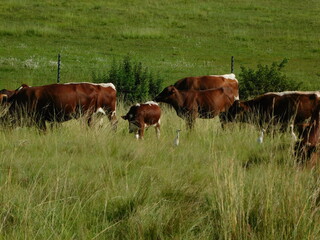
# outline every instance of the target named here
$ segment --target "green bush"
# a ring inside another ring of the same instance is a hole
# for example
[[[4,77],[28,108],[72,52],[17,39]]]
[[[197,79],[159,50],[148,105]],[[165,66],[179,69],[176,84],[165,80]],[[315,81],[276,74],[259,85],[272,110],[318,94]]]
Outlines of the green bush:
[[[118,96],[126,102],[141,102],[152,98],[158,94],[162,89],[163,79],[151,72],[148,68],[143,66],[141,62],[136,62],[132,60],[128,55],[121,61],[113,60],[110,69],[105,73],[99,74],[93,73],[93,82],[97,83],[106,82],[104,83],[111,82],[116,85]]]
[[[279,64],[275,62],[272,63],[271,66],[265,65],[266,66],[260,65],[262,64],[257,65],[257,70],[252,69],[241,66],[241,72],[239,75],[239,87],[240,95],[241,99],[247,99],[250,97],[256,96],[268,92],[272,92],[291,91],[298,90],[302,83],[293,81],[288,79],[286,75],[281,71],[285,66],[288,61],[285,57]]]

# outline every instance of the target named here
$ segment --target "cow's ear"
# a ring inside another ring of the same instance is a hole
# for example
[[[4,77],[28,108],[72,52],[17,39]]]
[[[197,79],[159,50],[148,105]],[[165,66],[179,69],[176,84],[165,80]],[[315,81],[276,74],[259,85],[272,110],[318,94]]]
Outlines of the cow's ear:
[[[126,115],[124,116],[120,116],[125,120],[129,119],[128,118]]]

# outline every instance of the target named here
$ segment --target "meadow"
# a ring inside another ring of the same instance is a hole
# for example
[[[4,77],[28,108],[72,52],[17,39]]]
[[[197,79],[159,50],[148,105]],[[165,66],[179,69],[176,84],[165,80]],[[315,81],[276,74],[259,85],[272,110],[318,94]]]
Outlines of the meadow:
[[[309,169],[298,164],[293,156],[293,142],[289,133],[266,135],[263,144],[258,144],[259,129],[247,124],[231,124],[223,131],[218,120],[198,120],[193,131],[186,131],[185,124],[172,110],[163,105],[161,139],[157,139],[153,128],[146,132],[144,141],[136,141],[128,131],[127,123],[119,118],[128,111],[128,106],[119,100],[117,113],[119,124],[117,132],[112,131],[107,121],[102,128],[89,128],[80,120],[72,120],[53,130],[43,133],[34,128],[0,128],[0,239],[298,239],[320,239],[320,207],[319,168]],[[302,89],[319,91],[320,83],[319,59],[320,45],[319,31],[320,23],[320,4],[318,0],[300,1],[296,0],[270,1],[261,0],[201,1],[164,0],[156,1],[137,0],[127,1],[50,1],[11,0],[0,2],[0,88],[16,89],[21,83],[36,85],[54,83],[56,79],[58,52],[62,55],[61,82],[92,81],[92,73],[105,71],[113,60],[129,55],[163,77],[168,85],[183,77],[211,74],[230,73],[230,57],[235,55],[235,75],[239,73],[241,65],[254,68],[258,63],[267,64],[289,58],[285,71],[288,77],[303,82]],[[182,129],[179,147],[172,146],[176,129]]]
[[[127,1],[105,1],[101,0],[89,1],[50,1],[11,0],[0,2],[0,19],[2,23],[0,27],[0,88],[15,88],[22,83],[33,85],[41,85],[56,82],[57,56],[61,52],[61,82],[82,81],[91,81],[92,72],[98,72],[107,69],[114,58],[119,59],[128,54],[165,78],[165,83],[170,84],[183,77],[212,74],[224,74],[230,72],[230,58],[235,55],[235,75],[239,74],[240,66],[255,68],[258,63],[269,64],[275,61],[279,62],[284,58],[288,58],[289,62],[285,70],[290,78],[304,82],[304,88],[310,90],[320,87],[319,55],[320,51],[319,31],[320,21],[319,17],[320,5],[319,0],[309,0],[307,4],[299,0],[267,1],[263,0],[255,1],[248,0],[218,1],[193,0],[183,1],[178,0],[170,1],[166,0],[154,1],[139,0]]]
[[[136,141],[133,134],[129,134],[127,122],[120,120],[117,132],[113,132],[107,123],[101,128],[96,127],[88,128],[83,121],[71,120],[53,131],[41,134],[36,128],[19,128],[11,130],[2,129],[0,134],[1,164],[1,187],[0,232],[3,239],[318,239],[320,232],[319,193],[319,169],[309,169],[298,165],[292,154],[293,141],[290,134],[277,134],[273,137],[267,134],[262,145],[256,142],[260,132],[251,125],[231,124],[223,131],[218,120],[199,120],[195,130],[191,132],[182,130],[179,147],[174,147],[173,143],[176,128],[184,129],[184,123],[171,109],[163,108],[161,139],[157,139],[154,129],[147,130],[144,141]],[[125,106],[119,105],[118,116],[126,112]]]

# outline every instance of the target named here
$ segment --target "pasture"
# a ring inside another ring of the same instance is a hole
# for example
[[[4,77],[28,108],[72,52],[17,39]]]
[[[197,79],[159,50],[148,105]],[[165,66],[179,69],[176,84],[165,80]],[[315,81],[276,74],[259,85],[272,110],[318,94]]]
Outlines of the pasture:
[[[119,120],[118,132],[114,133],[106,123],[103,128],[87,128],[84,122],[74,120],[64,123],[61,127],[43,134],[34,128],[19,128],[12,130],[2,130],[0,134],[1,160],[1,218],[0,227],[1,235],[7,239],[19,239],[23,238],[38,239],[316,239],[319,235],[319,173],[317,169],[312,170],[299,167],[292,156],[293,143],[290,134],[276,135],[272,138],[267,135],[263,144],[256,143],[259,133],[254,127],[247,125],[231,124],[224,132],[221,128],[218,120],[198,120],[194,132],[181,131],[180,146],[173,146],[176,128],[184,129],[184,121],[178,118],[173,110],[165,108],[162,120],[161,140],[157,140],[154,129],[150,129],[146,132],[144,141],[135,140],[134,135],[128,133],[127,121]],[[127,109],[119,105],[118,116],[125,113]]]
[[[127,113],[129,107],[119,100],[117,108],[118,130],[113,132],[106,118],[103,128],[88,128],[82,120],[71,120],[44,134],[33,127],[10,129],[0,126],[0,239],[300,239],[320,239],[320,207],[319,168],[311,169],[298,165],[293,156],[293,142],[289,133],[266,135],[263,144],[256,143],[260,132],[253,126],[246,124],[232,124],[222,131],[218,118],[207,120],[197,119],[194,131],[186,131],[185,122],[170,109],[162,105],[163,111],[160,141],[156,137],[155,130],[151,128],[145,133],[145,140],[139,142],[128,131],[128,123],[119,117]],[[165,78],[165,85],[172,84],[181,77],[230,73],[230,56],[235,56],[235,75],[239,73],[241,65],[254,68],[258,63],[268,64],[290,58],[285,72],[289,78],[304,82],[301,90],[320,90],[319,51],[320,3],[316,0],[305,2],[296,0],[190,1],[169,0],[151,1],[136,0],[130,1],[49,1],[11,0],[0,2],[0,84],[0,88],[16,89],[22,82],[33,86],[54,83],[56,78],[58,52],[62,55],[61,82],[91,82],[92,74],[106,71],[114,59],[119,60],[128,54]],[[179,147],[174,147],[173,143],[177,129],[181,129]]]
[[[162,0],[157,2],[141,0],[129,1],[79,1],[73,0],[60,2],[46,1],[31,1],[12,0],[0,2],[0,19],[2,23],[0,27],[0,88],[15,88],[21,84],[38,85],[56,82],[57,56],[61,52],[61,82],[90,81],[93,72],[103,71],[108,68],[113,58],[120,59],[127,54],[147,65],[152,70],[161,74],[166,80],[165,84],[170,84],[183,77],[216,74],[225,74],[230,72],[230,57],[235,55],[235,75],[239,74],[240,66],[255,67],[258,63],[267,64],[280,61],[285,57],[290,59],[285,71],[290,78],[304,82],[304,88],[311,90],[320,87],[319,56],[320,49],[319,34],[320,21],[318,14],[320,10],[320,3],[316,0],[305,2],[296,0],[270,1],[261,0],[257,1],[245,0],[221,1],[174,1]]]

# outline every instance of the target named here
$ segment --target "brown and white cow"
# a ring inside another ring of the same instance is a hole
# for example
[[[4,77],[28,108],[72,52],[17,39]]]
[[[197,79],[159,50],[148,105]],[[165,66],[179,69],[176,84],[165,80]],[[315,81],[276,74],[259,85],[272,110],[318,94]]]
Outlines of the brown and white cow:
[[[320,133],[320,103],[318,103],[315,109],[312,114],[312,116],[310,122],[308,126],[303,128],[304,129],[300,129],[299,134],[301,140],[298,140],[295,145],[295,154],[298,158],[300,161],[311,160],[313,166],[316,163],[318,155],[316,151],[317,151],[317,146],[319,141]]]
[[[144,135],[144,129],[150,127],[150,126],[154,126],[156,130],[157,137],[159,138],[160,136],[160,126],[161,110],[159,106],[156,102],[151,101],[141,104],[137,104],[131,107],[129,111],[126,115],[121,117],[125,120],[128,120],[129,124],[129,133],[130,133],[134,132],[137,139],[143,139]]]
[[[272,92],[264,94],[247,101],[239,101],[230,108],[229,112],[235,120],[242,122],[250,122],[257,123],[261,127],[265,124],[280,124],[282,130],[286,130],[290,124],[301,124],[311,118],[312,114],[320,100],[320,93],[316,92],[288,91],[290,92]]]
[[[216,75],[212,75],[193,77],[187,77],[179,80],[173,85],[179,90],[206,90],[215,88],[226,87],[231,88],[235,99],[235,100],[239,100],[239,86],[238,81],[235,76],[235,74],[231,73],[232,74]],[[222,112],[219,116],[222,126],[229,121],[228,114],[228,112]]]
[[[94,113],[102,113],[107,115],[113,127],[116,128],[116,91],[115,86],[111,83],[103,83],[99,84],[89,83],[69,83],[65,84],[55,84],[33,87],[25,87],[16,92],[7,100],[10,105],[9,114],[14,117],[20,119],[24,117],[31,119],[40,129],[45,130],[46,128],[45,122],[62,122],[82,116],[86,116],[89,126],[90,124]]]
[[[232,89],[227,87],[205,90],[179,90],[173,86],[169,86],[164,89],[159,95],[155,97],[155,101],[159,102],[163,102],[171,105],[175,110],[178,116],[186,120],[187,126],[190,130],[193,128],[196,118],[212,118],[218,115],[219,113],[227,111],[232,104],[233,104],[235,99],[234,94]]]

